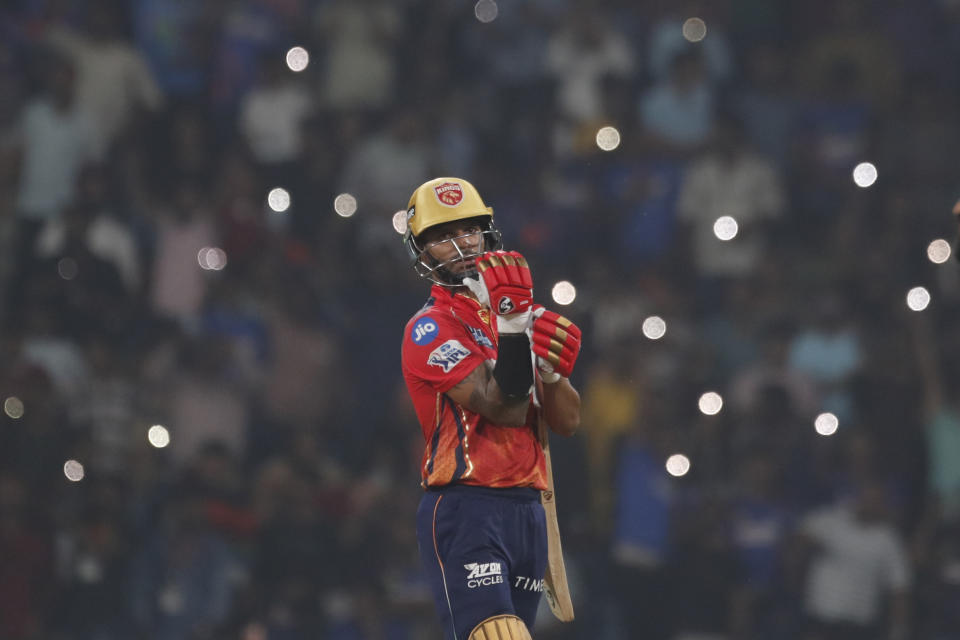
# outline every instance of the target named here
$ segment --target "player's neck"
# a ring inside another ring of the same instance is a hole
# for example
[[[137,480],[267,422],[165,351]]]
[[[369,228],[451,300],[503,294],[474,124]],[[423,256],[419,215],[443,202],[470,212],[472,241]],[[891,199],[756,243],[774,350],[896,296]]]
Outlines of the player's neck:
[[[461,285],[448,288],[452,296],[460,295],[480,304],[475,294],[466,286]]]
[[[459,294],[469,298],[474,301],[478,301],[476,296],[468,287],[464,286],[460,286],[454,289],[456,294]]]

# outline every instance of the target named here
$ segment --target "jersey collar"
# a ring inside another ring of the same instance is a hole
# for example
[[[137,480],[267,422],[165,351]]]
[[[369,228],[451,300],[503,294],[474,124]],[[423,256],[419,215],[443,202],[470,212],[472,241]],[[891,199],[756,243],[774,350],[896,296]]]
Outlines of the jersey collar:
[[[489,326],[490,322],[490,316],[489,311],[486,307],[481,305],[473,296],[466,292],[465,288],[454,289],[438,285],[433,285],[431,289],[431,295],[435,301],[443,301],[450,305],[455,309],[467,312],[467,316],[475,315],[482,323]]]
[[[474,297],[468,293],[465,287],[452,288],[434,284],[431,288],[431,296],[436,300],[443,300],[453,304],[466,302],[470,304],[475,308],[480,306],[478,301]]]

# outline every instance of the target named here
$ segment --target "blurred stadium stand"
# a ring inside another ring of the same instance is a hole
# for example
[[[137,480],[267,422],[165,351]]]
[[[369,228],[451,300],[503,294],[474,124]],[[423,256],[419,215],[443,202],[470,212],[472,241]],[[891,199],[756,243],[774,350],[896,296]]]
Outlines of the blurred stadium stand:
[[[428,291],[407,266],[391,220],[417,185],[435,175],[459,175],[479,186],[511,248],[528,255],[541,300],[560,279],[575,284],[577,297],[564,312],[584,328],[585,345],[574,381],[584,396],[583,430],[553,444],[560,517],[578,619],[562,626],[542,611],[534,636],[562,640],[959,640],[960,622],[960,269],[945,252],[957,231],[949,210],[960,195],[960,3],[955,0],[469,0],[9,0],[0,6],[0,602],[0,638],[7,640],[426,640],[442,637],[419,568],[414,528],[421,436],[400,377],[400,331]]]

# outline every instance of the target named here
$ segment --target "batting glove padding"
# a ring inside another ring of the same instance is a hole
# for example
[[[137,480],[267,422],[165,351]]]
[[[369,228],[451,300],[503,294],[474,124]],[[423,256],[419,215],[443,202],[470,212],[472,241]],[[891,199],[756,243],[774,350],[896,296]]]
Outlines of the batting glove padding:
[[[516,251],[497,251],[484,253],[476,260],[478,279],[466,278],[462,281],[477,297],[480,302],[488,305],[497,318],[498,333],[524,333],[528,327],[532,302],[532,280],[529,267],[524,257]]]
[[[536,304],[533,310],[534,319],[531,328],[531,349],[537,357],[537,366],[545,383],[552,383],[558,381],[560,377],[568,378],[572,372],[581,346],[581,330],[567,318]]]

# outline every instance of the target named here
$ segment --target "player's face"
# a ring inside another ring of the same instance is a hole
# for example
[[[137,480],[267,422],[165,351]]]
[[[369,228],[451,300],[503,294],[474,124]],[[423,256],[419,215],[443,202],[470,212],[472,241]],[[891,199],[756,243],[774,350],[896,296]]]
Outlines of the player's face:
[[[452,221],[430,229],[424,233],[425,251],[435,260],[453,274],[464,274],[475,269],[475,258],[483,251],[483,224],[474,220]]]

